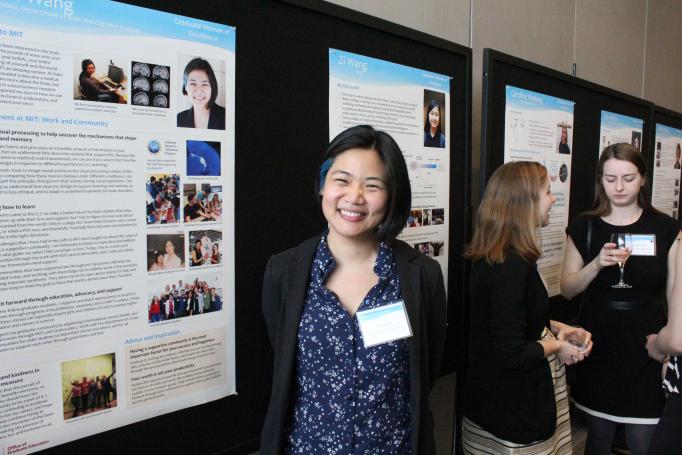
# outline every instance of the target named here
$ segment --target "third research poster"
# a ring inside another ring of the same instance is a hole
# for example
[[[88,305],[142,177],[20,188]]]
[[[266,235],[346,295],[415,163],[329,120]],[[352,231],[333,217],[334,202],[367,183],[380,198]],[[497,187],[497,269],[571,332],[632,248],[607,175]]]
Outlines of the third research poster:
[[[450,77],[427,71],[335,49],[329,49],[329,123],[330,139],[349,127],[361,124],[368,124],[391,135],[399,145],[407,163],[412,191],[412,209],[406,227],[398,237],[417,250],[433,258],[440,264],[447,284],[449,240],[449,214],[450,136]]]
[[[599,155],[609,145],[617,143],[625,143],[632,144],[640,153],[642,149],[642,134],[644,121],[641,119],[607,111],[601,111]]]
[[[678,220],[680,195],[680,182],[682,171],[682,130],[658,123],[656,125],[654,158],[653,163],[652,206]]]
[[[29,453],[235,393],[234,320],[234,147],[235,27],[102,0],[52,1],[13,0],[0,2],[0,75],[3,88],[0,93],[0,253],[3,264],[0,283],[0,454]]]
[[[575,102],[507,85],[506,92],[504,162],[517,161],[537,161],[547,168],[552,192],[557,199],[550,213],[550,224],[540,231],[543,254],[538,263],[539,272],[550,296],[560,295],[560,279],[565,241],[564,230],[568,222],[569,209],[574,116],[574,103]]]

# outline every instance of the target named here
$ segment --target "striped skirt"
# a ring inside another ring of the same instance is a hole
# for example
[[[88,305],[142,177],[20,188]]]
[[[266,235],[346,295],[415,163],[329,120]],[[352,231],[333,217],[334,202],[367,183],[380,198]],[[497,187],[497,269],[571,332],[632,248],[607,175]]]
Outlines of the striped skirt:
[[[569,406],[566,382],[565,369],[556,355],[550,355],[547,359],[550,364],[555,394],[557,413],[556,431],[549,439],[529,444],[516,444],[497,438],[466,418],[463,419],[462,432],[462,440],[463,454],[469,455],[571,455],[572,451]]]

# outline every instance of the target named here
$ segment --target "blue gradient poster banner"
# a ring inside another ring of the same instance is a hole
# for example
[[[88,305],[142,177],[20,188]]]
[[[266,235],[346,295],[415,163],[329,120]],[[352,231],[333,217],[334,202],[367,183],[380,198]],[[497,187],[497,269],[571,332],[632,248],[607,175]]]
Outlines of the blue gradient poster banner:
[[[655,153],[653,162],[652,205],[661,211],[677,219],[679,218],[680,182],[682,175],[682,130],[658,123],[655,126]]]
[[[645,122],[641,119],[607,111],[601,111],[599,155],[608,145],[619,143],[625,143],[632,144],[637,150],[641,152],[642,131]]]
[[[102,0],[75,1],[0,0],[0,261],[0,454],[25,454],[169,412],[215,400],[235,393],[234,310],[234,120],[236,31],[234,27]]]
[[[449,240],[449,188],[451,135],[456,133],[450,131],[450,77],[444,75],[383,60],[335,49],[329,49],[329,125],[330,139],[351,126],[366,124],[391,135],[399,146],[407,163],[412,192],[412,209],[407,225],[398,237],[417,250],[435,259],[440,264],[447,284]]]
[[[550,224],[540,229],[540,235],[543,253],[538,262],[538,269],[550,296],[560,295],[560,280],[565,242],[565,229],[568,222],[571,174],[571,156],[573,152],[574,102],[540,93],[507,85],[506,90],[505,129],[504,146],[504,162],[517,161],[533,161],[541,163],[547,168],[550,188],[556,198],[556,202],[550,212]]]

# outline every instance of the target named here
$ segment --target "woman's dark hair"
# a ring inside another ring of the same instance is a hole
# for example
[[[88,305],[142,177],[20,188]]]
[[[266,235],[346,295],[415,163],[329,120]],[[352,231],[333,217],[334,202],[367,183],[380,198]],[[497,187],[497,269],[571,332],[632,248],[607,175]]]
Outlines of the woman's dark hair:
[[[90,59],[86,59],[82,60],[81,65],[82,70],[79,76],[79,81],[84,77],[88,77],[86,70],[87,66],[91,64],[95,66],[94,62]]]
[[[182,91],[183,95],[187,95],[186,87],[189,75],[192,71],[197,70],[204,71],[208,77],[211,88],[211,96],[206,106],[210,109],[213,105],[217,97],[218,89],[217,79],[213,70],[209,62],[199,57],[196,57],[188,62],[184,70],[183,77],[183,84]]]
[[[81,64],[82,71],[85,71],[88,65],[93,64],[91,65],[95,66],[93,61],[90,59],[84,59]]]
[[[379,241],[392,241],[405,226],[410,212],[411,204],[411,188],[406,164],[402,153],[398,145],[390,135],[366,125],[359,125],[348,129],[342,132],[333,139],[324,153],[319,175],[316,181],[315,190],[321,203],[321,192],[328,171],[337,156],[350,149],[373,150],[377,152],[384,165],[388,196],[386,215],[378,227],[376,234]]]
[[[438,109],[439,116],[440,118],[441,111],[440,106],[437,100],[432,100],[429,102],[426,113],[424,131],[430,134],[430,130],[429,113],[434,109]],[[439,137],[441,133],[441,123],[440,119],[439,122],[436,133],[435,132],[435,137]]]
[[[611,206],[602,183],[604,163],[610,159],[616,159],[626,161],[632,163],[637,169],[644,182],[638,193],[637,203],[643,209],[656,210],[649,204],[646,184],[647,172],[645,160],[642,154],[633,145],[626,143],[616,143],[605,148],[600,157],[597,164],[595,179],[594,201],[592,209],[585,214],[588,216],[608,216],[611,212]]]

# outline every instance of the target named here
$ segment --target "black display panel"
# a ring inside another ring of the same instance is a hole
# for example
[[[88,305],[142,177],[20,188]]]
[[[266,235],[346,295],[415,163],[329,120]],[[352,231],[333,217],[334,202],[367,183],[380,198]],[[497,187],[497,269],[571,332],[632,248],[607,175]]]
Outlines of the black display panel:
[[[505,120],[505,87],[509,85],[569,100],[575,101],[574,119],[573,148],[571,159],[572,176],[570,196],[569,219],[573,219],[592,206],[595,169],[599,154],[601,111],[608,111],[644,120],[642,150],[647,156],[652,138],[650,116],[653,105],[646,101],[537,64],[490,49],[484,49],[481,167],[481,195],[489,177],[495,169],[503,163],[504,155]]]

